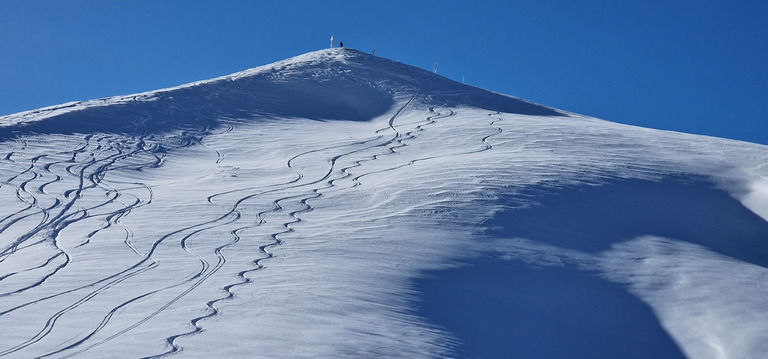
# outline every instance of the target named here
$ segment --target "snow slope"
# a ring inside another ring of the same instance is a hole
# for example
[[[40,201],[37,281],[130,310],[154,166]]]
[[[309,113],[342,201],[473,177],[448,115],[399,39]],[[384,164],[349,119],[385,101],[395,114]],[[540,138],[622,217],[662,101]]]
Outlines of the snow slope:
[[[642,357],[740,358],[768,356],[768,156],[768,147],[739,141],[631,127],[557,110],[458,83],[417,68],[348,49],[328,49],[220,78],[142,94],[71,103],[0,118],[0,358],[190,357],[307,358],[328,357]]]

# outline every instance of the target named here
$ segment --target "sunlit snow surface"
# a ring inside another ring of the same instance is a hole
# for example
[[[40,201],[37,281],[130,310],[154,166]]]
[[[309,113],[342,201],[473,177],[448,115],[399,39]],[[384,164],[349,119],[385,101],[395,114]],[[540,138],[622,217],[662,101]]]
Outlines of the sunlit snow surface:
[[[556,110],[460,84],[406,65],[346,49],[323,50],[218,79],[138,95],[68,104],[0,118],[0,319],[0,357],[245,357],[249,358],[386,357],[556,357],[616,354],[630,336],[642,347],[695,358],[768,357],[768,147],[744,142],[632,127]],[[537,319],[545,308],[567,308],[548,326]],[[618,329],[600,324],[608,306],[614,322],[630,318]],[[473,324],[495,333],[481,338],[465,333]],[[587,304],[620,292],[603,307]],[[632,318],[641,318],[649,324],[638,330]],[[610,333],[619,339],[607,343],[598,337]],[[521,336],[529,328],[539,339]]]

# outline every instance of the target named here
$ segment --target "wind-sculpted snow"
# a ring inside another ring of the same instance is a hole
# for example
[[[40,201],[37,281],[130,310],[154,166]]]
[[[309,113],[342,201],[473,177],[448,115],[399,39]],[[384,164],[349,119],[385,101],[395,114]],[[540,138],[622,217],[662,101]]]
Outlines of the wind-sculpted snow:
[[[416,68],[346,49],[320,51],[221,78],[149,93],[69,104],[0,118],[0,324],[0,358],[192,357],[303,358],[330,357],[554,357],[573,356],[760,357],[766,354],[768,292],[765,288],[768,231],[764,190],[768,175],[768,148],[760,145],[621,125],[560,111],[456,83]]]

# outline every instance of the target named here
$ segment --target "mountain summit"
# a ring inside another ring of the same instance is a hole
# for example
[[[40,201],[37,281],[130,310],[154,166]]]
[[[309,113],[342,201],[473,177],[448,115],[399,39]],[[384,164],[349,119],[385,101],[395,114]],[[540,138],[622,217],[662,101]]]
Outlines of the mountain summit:
[[[466,105],[504,112],[534,115],[563,115],[556,110],[518,99],[452,81],[421,69],[347,48],[336,48],[316,51],[272,64],[209,80],[196,82],[173,88],[139,94],[72,103],[0,118],[0,124],[21,124],[21,127],[8,126],[0,128],[0,136],[5,137],[20,130],[38,133],[73,133],[97,130],[107,132],[129,134],[147,134],[176,130],[219,126],[221,119],[245,119],[255,117],[290,118],[304,118],[322,120],[368,121],[383,114],[393,106],[396,93],[408,93],[428,97],[432,103],[448,106]],[[34,123],[45,119],[45,123]]]
[[[768,147],[751,143],[622,125],[558,110],[452,81],[418,68],[346,48],[321,50],[227,76],[145,93],[72,103],[0,117],[0,338],[0,358],[56,357],[61,358],[145,357],[318,358],[400,357],[404,358],[495,357],[747,358],[768,354],[768,322],[761,315],[768,306],[768,289],[761,285],[768,277]]]

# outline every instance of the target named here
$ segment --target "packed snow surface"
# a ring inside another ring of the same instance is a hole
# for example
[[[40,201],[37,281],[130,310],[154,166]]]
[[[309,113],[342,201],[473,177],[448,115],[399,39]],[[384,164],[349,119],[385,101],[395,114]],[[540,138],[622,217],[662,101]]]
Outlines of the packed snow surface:
[[[725,358],[768,358],[768,146],[622,125],[554,109],[458,83],[414,67],[348,49],[328,49],[212,80],[142,94],[71,103],[0,118],[0,358],[200,357],[284,358],[449,357],[656,357]]]

